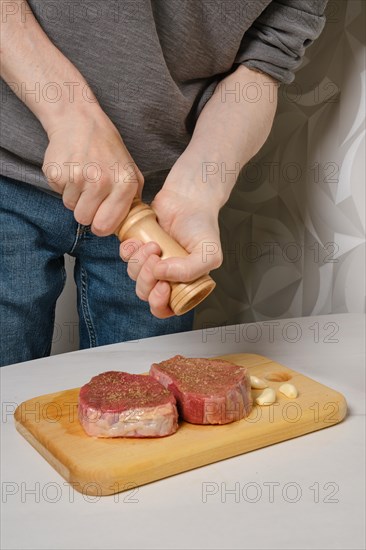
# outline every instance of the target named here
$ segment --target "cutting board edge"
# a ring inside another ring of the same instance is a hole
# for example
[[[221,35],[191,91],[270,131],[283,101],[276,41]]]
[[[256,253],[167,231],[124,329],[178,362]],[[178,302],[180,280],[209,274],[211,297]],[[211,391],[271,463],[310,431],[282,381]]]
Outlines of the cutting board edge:
[[[155,473],[151,469],[150,475],[136,483],[121,477],[121,478],[111,480],[109,485],[94,481],[86,481],[86,485],[91,484],[97,484],[101,487],[102,492],[97,493],[92,490],[83,491],[76,487],[77,492],[92,496],[110,496],[117,493],[122,492],[171,477],[178,474],[188,472],[202,467],[233,458],[268,447],[287,441],[331,427],[342,422],[344,418],[326,426],[322,425],[315,429],[308,423],[308,429],[304,429],[295,434],[290,437],[284,432],[282,437],[273,442],[269,442],[263,445],[244,449],[238,449],[233,453],[232,449],[227,449],[227,453],[223,453],[208,461],[207,458],[202,457],[202,461],[197,460],[195,464],[187,466],[186,462],[183,468],[173,468],[170,472],[163,475]],[[74,483],[80,485],[80,475],[75,475],[75,479]],[[106,490],[114,485],[118,485],[118,490],[114,491]],[[73,483],[74,477],[71,471],[71,479],[68,483]],[[171,465],[176,465],[180,462],[178,461],[171,463]],[[306,428],[306,424],[302,424],[302,428]],[[197,454],[194,458],[197,459]]]
[[[197,454],[191,461],[187,461],[187,457],[181,457],[169,463],[164,464],[167,473],[163,475],[159,473],[159,467],[154,467],[148,470],[148,473],[133,481],[128,476],[116,475],[110,479],[105,478],[105,472],[93,471],[95,479],[91,479],[89,470],[84,470],[80,466],[76,469],[68,468],[51,453],[26,427],[19,422],[15,421],[16,429],[49,464],[78,492],[84,495],[95,496],[110,496],[117,493],[126,491],[185,472],[224,460],[235,457],[300,437],[318,431],[331,427],[342,422],[347,416],[346,400],[342,394],[335,392],[342,399],[338,402],[344,406],[340,408],[340,417],[335,421],[325,425],[320,423],[314,430],[314,425],[310,420],[297,426],[297,431],[292,433],[289,438],[289,431],[278,428],[275,432],[277,437],[275,441],[267,442],[258,446],[254,441],[253,437],[243,445],[243,441],[238,441],[239,445],[234,452],[230,443],[220,449],[212,449],[217,452],[212,455],[212,459],[207,460],[207,455],[202,451],[200,460]]]
[[[249,365],[248,369],[264,366],[272,362],[288,372],[298,374],[331,392],[331,402],[337,402],[339,406],[338,416],[337,420],[325,425],[320,421],[316,427],[310,420],[302,422],[299,427],[292,431],[289,437],[289,431],[281,431],[280,426],[276,431],[277,440],[273,441],[262,442],[258,447],[253,445],[254,437],[251,445],[245,445],[233,446],[227,443],[220,449],[214,447],[212,456],[208,458],[203,452],[193,457],[194,463],[185,457],[173,458],[171,462],[166,464],[164,473],[160,472],[158,467],[154,463],[141,477],[135,476],[138,482],[133,486],[136,487],[166,478],[210,464],[285,441],[332,426],[343,421],[347,414],[347,403],[344,395],[319,382],[270,359],[265,356],[257,354],[248,354],[252,359],[254,355],[260,358],[260,364]],[[21,407],[30,402],[34,402],[41,399],[53,398],[64,391],[78,391],[80,388],[74,388],[42,395],[22,402],[14,412],[15,425],[17,430],[32,446],[58,473],[64,479],[73,486],[76,491],[88,495],[109,496],[119,492],[131,490],[131,482],[117,473],[114,478],[109,480],[97,469],[93,470],[92,474],[100,479],[91,479],[90,471],[79,466],[75,468],[56,458],[39,439],[37,439],[27,427],[27,421],[21,422]],[[222,358],[230,356],[235,363],[235,356],[239,357],[244,354],[228,354]],[[322,411],[320,420],[330,416]],[[95,492],[95,485],[99,485],[100,491]],[[84,486],[89,484],[89,488],[85,491]],[[114,484],[115,490],[110,489]],[[31,421],[28,426],[32,427]]]
[[[31,445],[66,481],[70,482],[71,475],[70,471],[65,464],[60,461],[38,440],[27,427],[16,419],[15,420],[15,425],[16,429]]]

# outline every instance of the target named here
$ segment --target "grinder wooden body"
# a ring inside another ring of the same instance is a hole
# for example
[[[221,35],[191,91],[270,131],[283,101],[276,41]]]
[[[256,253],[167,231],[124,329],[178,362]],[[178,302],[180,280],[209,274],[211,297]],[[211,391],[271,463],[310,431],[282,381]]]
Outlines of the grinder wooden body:
[[[172,257],[184,257],[188,255],[187,251],[182,247],[163,230],[157,222],[156,215],[152,208],[135,197],[131,206],[130,212],[115,233],[121,241],[131,238],[136,238],[145,243],[152,241],[158,243],[162,250],[161,259]],[[205,275],[189,283],[180,283],[170,282],[171,288],[170,306],[176,315],[181,315],[192,309],[207,297],[215,287],[215,283],[209,275]]]

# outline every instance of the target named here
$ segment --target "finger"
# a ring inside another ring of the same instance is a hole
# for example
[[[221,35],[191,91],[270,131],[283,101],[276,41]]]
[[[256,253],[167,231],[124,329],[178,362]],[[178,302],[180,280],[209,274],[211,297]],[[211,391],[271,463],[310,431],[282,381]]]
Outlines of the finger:
[[[123,261],[128,262],[132,257],[138,250],[144,243],[140,240],[131,238],[122,242],[120,246],[120,256]]]
[[[153,266],[161,259],[155,254],[151,254],[145,262],[141,269],[136,281],[136,293],[139,298],[144,301],[148,301],[149,294],[157,283],[157,279],[153,275]]]
[[[98,207],[93,219],[91,228],[94,233],[99,236],[106,236],[112,234],[114,231],[126,217],[130,209],[132,201],[136,191],[135,187],[119,184],[117,184],[113,190],[101,203]]]
[[[128,263],[127,272],[130,278],[136,281],[143,266],[146,261],[151,254],[155,254],[159,256],[161,254],[161,250],[158,244],[154,242],[149,242],[140,247],[137,252],[132,255]]]
[[[63,203],[66,208],[70,210],[74,211],[79,199],[80,199],[81,194],[81,190],[79,189],[74,185],[67,184],[63,192],[62,197]]]
[[[164,281],[158,281],[151,292],[149,296],[149,300],[150,310],[153,315],[158,318],[162,319],[174,316],[174,313],[168,304],[170,299],[171,288],[168,282]]]
[[[80,166],[73,166],[72,172],[71,172],[66,179],[66,183],[62,195],[63,202],[66,208],[74,211],[77,204],[79,200],[84,187],[84,177]]]
[[[62,195],[65,187],[65,182],[62,177],[62,170],[60,164],[56,162],[47,162],[46,159],[47,154],[46,152],[45,161],[42,167],[42,170],[51,188],[58,193]]]
[[[95,215],[100,205],[108,195],[110,192],[110,187],[109,183],[102,180],[100,180],[94,183],[88,182],[84,182],[84,187],[78,200],[74,210],[74,216],[77,222],[83,225],[88,225],[92,224]]]
[[[221,249],[218,252],[206,258],[203,257],[201,251],[195,251],[183,258],[174,257],[161,260],[154,267],[154,275],[156,279],[161,280],[179,282],[191,282],[202,276],[219,267],[222,262],[222,254]]]

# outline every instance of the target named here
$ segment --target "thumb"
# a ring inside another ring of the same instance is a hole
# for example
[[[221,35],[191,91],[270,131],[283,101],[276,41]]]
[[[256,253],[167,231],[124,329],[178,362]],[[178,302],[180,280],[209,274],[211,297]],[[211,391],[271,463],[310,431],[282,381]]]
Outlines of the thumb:
[[[220,243],[213,241],[202,241],[187,257],[172,257],[161,260],[154,265],[153,273],[156,279],[177,282],[189,282],[195,280],[204,274],[208,274],[211,270],[219,267],[222,262],[222,252]]]

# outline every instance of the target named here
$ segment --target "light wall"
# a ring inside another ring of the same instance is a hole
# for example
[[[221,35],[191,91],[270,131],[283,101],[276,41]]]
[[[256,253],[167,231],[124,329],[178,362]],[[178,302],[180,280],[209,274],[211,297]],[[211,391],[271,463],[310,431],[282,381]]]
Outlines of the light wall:
[[[269,139],[259,154],[243,171],[229,201],[222,210],[220,218],[222,243],[225,256],[223,266],[212,274],[218,284],[214,292],[197,311],[195,328],[332,313],[364,311],[365,245],[365,25],[366,3],[362,0],[330,0],[327,9],[327,24],[321,36],[309,49],[292,85],[280,88],[280,99],[276,119]],[[57,305],[53,354],[77,349],[77,316],[75,302],[75,289],[72,279],[72,259],[67,258],[68,283]]]
[[[225,260],[223,266],[213,274],[219,287],[200,310],[196,320],[197,327],[332,313],[364,311],[365,195],[365,36],[365,2],[356,0],[346,1],[329,1],[327,24],[320,38],[308,49],[301,69],[297,72],[295,82],[288,87],[281,87],[278,111],[270,138],[257,156],[243,171],[237,185],[221,215],[221,234]]]

